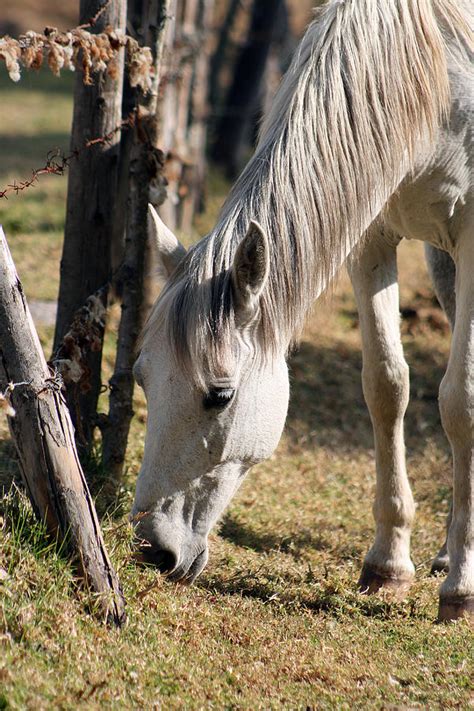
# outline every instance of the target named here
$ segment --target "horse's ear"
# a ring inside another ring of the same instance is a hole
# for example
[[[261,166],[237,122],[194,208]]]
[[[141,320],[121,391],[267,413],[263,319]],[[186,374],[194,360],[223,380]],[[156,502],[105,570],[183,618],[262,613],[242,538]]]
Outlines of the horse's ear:
[[[252,317],[256,310],[259,298],[268,278],[270,260],[268,238],[260,225],[252,219],[246,235],[240,243],[235,254],[232,272],[232,277],[236,302],[236,312],[245,320]]]
[[[148,236],[151,243],[154,247],[160,264],[163,268],[166,277],[168,278],[186,254],[186,250],[173,233],[166,226],[161,219],[153,206],[149,202],[148,207]]]

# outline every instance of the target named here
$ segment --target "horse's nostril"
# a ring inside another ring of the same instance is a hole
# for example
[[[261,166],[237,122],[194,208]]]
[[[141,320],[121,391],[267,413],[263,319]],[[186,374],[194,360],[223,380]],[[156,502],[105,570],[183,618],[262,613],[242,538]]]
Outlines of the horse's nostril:
[[[177,562],[177,558],[176,554],[169,550],[146,548],[142,551],[146,562],[154,565],[159,569],[160,573],[165,574],[172,572],[176,568]]]
[[[169,573],[173,571],[176,567],[177,563],[177,556],[173,552],[169,551],[159,551],[160,560],[157,564],[159,569],[161,573]]]

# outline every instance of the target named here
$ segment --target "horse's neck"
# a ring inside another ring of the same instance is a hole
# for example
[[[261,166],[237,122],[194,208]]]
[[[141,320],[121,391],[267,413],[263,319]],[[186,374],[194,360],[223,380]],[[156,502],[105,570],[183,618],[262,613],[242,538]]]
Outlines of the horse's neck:
[[[214,267],[228,269],[236,247],[246,232],[251,219],[259,220],[271,243],[271,277],[262,298],[262,318],[269,330],[279,324],[288,339],[298,329],[315,298],[328,286],[351,251],[382,210],[413,163],[424,134],[432,139],[448,106],[449,94],[445,44],[434,9],[430,4],[412,4],[407,0],[401,0],[403,11],[391,0],[378,0],[376,13],[372,3],[350,1],[342,3],[334,1],[326,5],[321,17],[309,29],[278,91],[269,115],[265,122],[257,151],[233,189],[211,241],[216,248]]]
[[[222,268],[229,268],[229,257],[246,233],[251,220],[256,220],[266,231],[272,253],[269,289],[273,291],[270,298],[275,304],[280,303],[280,313],[284,314],[287,307],[294,312],[300,308],[302,319],[318,297],[329,287],[352,250],[356,247],[367,230],[383,209],[393,192],[411,167],[407,152],[400,161],[390,189],[382,185],[374,187],[370,200],[363,206],[356,206],[350,221],[341,204],[344,198],[340,184],[320,180],[314,175],[298,174],[298,190],[293,190],[290,181],[285,180],[294,170],[290,153],[283,159],[288,161],[288,172],[273,173],[272,168],[275,164],[275,154],[281,151],[280,140],[276,137],[261,144],[233,188],[212,238],[217,251],[223,250],[227,257],[222,263]],[[358,172],[365,170],[362,165],[357,167]]]

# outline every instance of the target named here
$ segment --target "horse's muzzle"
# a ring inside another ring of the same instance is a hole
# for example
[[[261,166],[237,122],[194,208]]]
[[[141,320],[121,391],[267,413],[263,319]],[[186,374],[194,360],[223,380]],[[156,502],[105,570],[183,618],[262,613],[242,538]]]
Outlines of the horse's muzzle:
[[[195,556],[181,556],[179,560],[175,553],[169,550],[152,548],[149,544],[143,543],[137,551],[136,558],[139,562],[156,567],[170,582],[190,585],[199,576],[206,566],[208,559],[208,550],[207,546]]]

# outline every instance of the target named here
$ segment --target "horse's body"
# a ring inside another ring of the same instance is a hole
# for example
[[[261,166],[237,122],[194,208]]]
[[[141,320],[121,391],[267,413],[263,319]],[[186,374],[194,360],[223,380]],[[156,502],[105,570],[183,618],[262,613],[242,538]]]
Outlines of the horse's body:
[[[454,505],[447,545],[436,558],[435,568],[450,568],[441,590],[440,617],[452,618],[473,610],[474,595],[473,448],[474,370],[474,214],[468,136],[474,108],[474,98],[467,45],[468,30],[457,3],[447,0],[331,0],[306,34],[263,127],[257,151],[230,194],[215,230],[187,254],[155,214],[151,222],[165,269],[172,275],[149,320],[135,372],[148,397],[149,415],[144,461],[138,483],[134,511],[148,513],[140,517],[139,532],[150,544],[155,558],[174,580],[197,577],[207,561],[207,535],[251,465],[269,456],[279,440],[289,399],[285,356],[315,298],[327,287],[346,259],[358,302],[363,342],[363,387],[375,434],[377,481],[375,508],[376,539],[364,562],[361,587],[372,591],[382,587],[405,588],[415,573],[408,549],[414,506],[405,468],[403,419],[408,399],[408,371],[400,342],[396,250],[402,237],[424,240],[437,292],[454,329],[448,368],[440,390],[441,417],[454,455]]]

